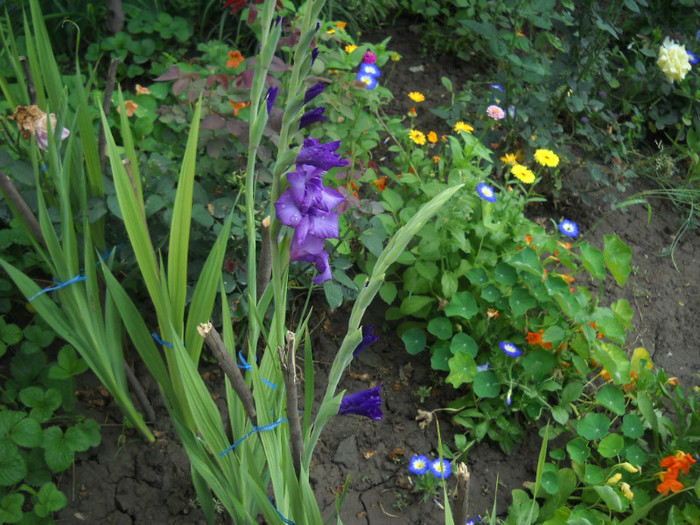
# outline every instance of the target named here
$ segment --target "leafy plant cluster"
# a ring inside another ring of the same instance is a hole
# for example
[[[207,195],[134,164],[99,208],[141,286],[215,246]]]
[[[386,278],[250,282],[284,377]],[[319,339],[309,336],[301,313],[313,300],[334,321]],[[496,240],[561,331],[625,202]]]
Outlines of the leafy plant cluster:
[[[409,13],[420,15],[425,28],[423,41],[428,53],[449,51],[484,71],[468,84],[462,97],[484,105],[492,102],[488,85],[501,84],[500,104],[513,110],[505,135],[495,138],[523,147],[526,152],[557,142],[561,145],[584,142],[613,167],[610,174],[591,168],[591,180],[623,189],[635,174],[635,149],[650,139],[661,139],[673,148],[679,174],[692,180],[697,178],[698,165],[693,154],[700,124],[700,111],[697,104],[698,74],[694,69],[681,83],[671,83],[664,78],[656,64],[658,51],[665,37],[670,37],[697,54],[700,49],[692,19],[699,14],[695,2],[662,3],[633,0],[622,2],[555,2],[551,0],[537,0],[515,3],[474,0],[439,2],[428,0],[403,0],[402,7]],[[473,108],[460,104],[454,110],[468,116]],[[577,153],[573,148],[568,155],[573,159]],[[437,113],[446,116],[446,107]],[[447,31],[452,38],[442,38]]]
[[[101,438],[100,428],[95,420],[75,414],[75,386],[74,377],[86,371],[88,367],[69,344],[61,347],[55,361],[50,361],[51,349],[57,335],[41,322],[29,324],[23,328],[0,318],[0,368],[2,375],[0,422],[0,523],[52,523],[51,514],[65,507],[68,501],[66,497],[57,487],[54,481],[56,475],[68,469],[73,463],[75,454],[99,445]]]

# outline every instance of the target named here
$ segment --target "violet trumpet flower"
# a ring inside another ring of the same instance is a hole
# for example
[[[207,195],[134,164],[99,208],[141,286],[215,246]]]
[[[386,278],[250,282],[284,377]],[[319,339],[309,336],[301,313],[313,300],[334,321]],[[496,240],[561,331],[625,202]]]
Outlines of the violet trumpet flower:
[[[377,386],[370,389],[360,391],[344,396],[341,402],[338,414],[343,415],[352,414],[364,416],[379,421],[383,419],[383,414],[380,408],[382,401],[379,392],[382,386]]]

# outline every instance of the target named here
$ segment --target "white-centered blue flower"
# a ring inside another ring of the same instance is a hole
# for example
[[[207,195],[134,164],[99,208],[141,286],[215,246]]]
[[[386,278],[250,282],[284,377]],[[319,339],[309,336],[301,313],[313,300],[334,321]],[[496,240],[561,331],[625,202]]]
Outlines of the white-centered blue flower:
[[[376,88],[378,83],[377,78],[369,74],[368,74],[361,71],[357,74],[356,78],[365,85],[366,89],[369,90]]]
[[[363,74],[367,74],[377,78],[381,77],[381,72],[379,68],[374,64],[370,64],[365,63],[361,64],[359,72]]]
[[[514,344],[515,343],[502,341],[499,343],[503,352],[507,355],[511,357],[517,357],[522,355],[522,351]]]
[[[429,469],[434,476],[440,479],[446,479],[450,477],[452,467],[450,462],[444,459],[441,461],[439,458],[430,463]]]
[[[698,56],[694,53],[690,51],[686,50],[687,55],[688,53],[689,60],[691,65],[697,65],[700,60]]]
[[[477,185],[476,190],[479,196],[483,199],[489,202],[496,202],[497,200],[493,188],[482,182]]]
[[[569,237],[575,237],[579,235],[579,229],[576,223],[567,219],[563,219],[558,226],[560,232],[565,235]]]
[[[418,455],[411,458],[408,469],[412,473],[420,476],[425,474],[429,468],[430,464],[430,461],[428,457],[424,455]]]

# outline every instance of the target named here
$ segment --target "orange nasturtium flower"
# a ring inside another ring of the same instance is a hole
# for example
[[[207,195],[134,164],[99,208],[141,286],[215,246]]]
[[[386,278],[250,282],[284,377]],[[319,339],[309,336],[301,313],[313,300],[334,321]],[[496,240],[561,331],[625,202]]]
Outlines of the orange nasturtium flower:
[[[440,161],[441,160],[439,156],[433,156],[432,159],[435,164],[439,163]]]
[[[552,349],[552,344],[548,342],[543,342],[544,329],[541,329],[537,332],[528,332],[526,337],[529,344],[535,346],[533,345],[537,345],[547,349]]]
[[[657,491],[661,494],[666,494],[670,491],[674,493],[678,492],[684,488],[684,485],[677,480],[679,472],[688,474],[692,464],[696,463],[696,460],[689,454],[682,451],[678,451],[673,455],[667,456],[660,461],[660,466],[667,469],[657,474],[662,481],[657,487]]]
[[[149,95],[152,93],[149,88],[144,87],[139,84],[136,84],[135,88],[137,96],[140,95]]]
[[[342,29],[346,29],[347,23],[348,22],[336,22],[335,25],[337,28]]]
[[[228,56],[227,64],[226,64],[228,68],[235,68],[239,66],[245,59],[239,50],[234,51],[229,51]]]
[[[134,113],[138,108],[138,104],[137,104],[131,100],[125,100],[124,104],[126,111],[127,117],[131,117],[135,114]],[[122,106],[117,106],[117,110],[119,114]]]
[[[386,185],[388,181],[388,177],[386,176],[382,176],[377,179],[377,180],[373,181],[373,183],[377,188],[380,191],[384,191],[386,187]]]
[[[229,101],[234,110],[234,116],[238,116],[239,111],[250,104],[250,102],[237,102],[230,100]]]

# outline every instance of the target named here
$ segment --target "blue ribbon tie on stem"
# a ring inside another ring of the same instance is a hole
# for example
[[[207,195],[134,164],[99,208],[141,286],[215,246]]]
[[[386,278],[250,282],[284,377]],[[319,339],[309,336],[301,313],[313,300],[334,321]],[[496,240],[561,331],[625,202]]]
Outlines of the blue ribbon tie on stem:
[[[49,287],[41,290],[28,299],[30,303],[37,297],[45,293],[58,290],[72,284],[79,282],[85,281],[88,277],[82,275],[78,275],[66,282],[54,281],[56,286]]]

